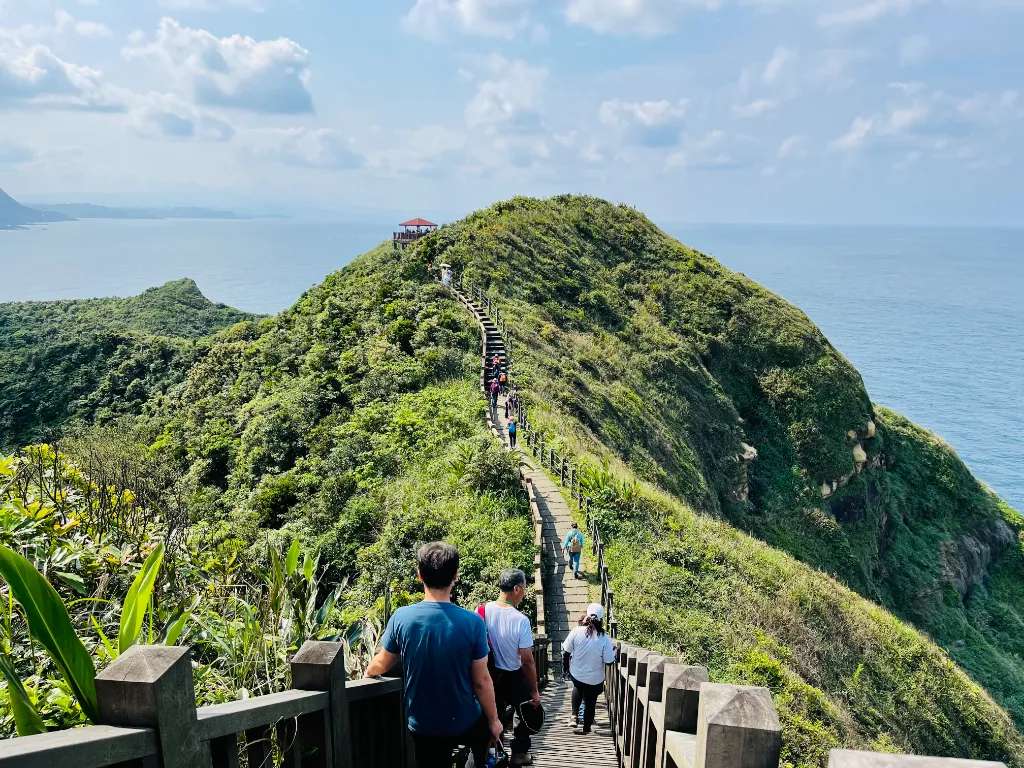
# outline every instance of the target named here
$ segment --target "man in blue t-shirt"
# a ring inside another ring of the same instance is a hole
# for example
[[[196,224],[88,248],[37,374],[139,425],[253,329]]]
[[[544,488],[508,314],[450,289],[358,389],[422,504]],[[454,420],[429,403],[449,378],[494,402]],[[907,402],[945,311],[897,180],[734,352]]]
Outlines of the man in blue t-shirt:
[[[424,601],[398,609],[389,621],[382,640],[382,647],[365,672],[368,678],[385,674],[401,660],[405,673],[405,697],[408,725],[413,737],[418,768],[450,768],[452,752],[457,745],[468,745],[473,751],[475,765],[484,766],[488,746],[501,738],[503,727],[497,716],[493,687],[487,665],[489,650],[485,624],[479,616],[451,603],[451,592],[458,573],[459,553],[454,547],[443,542],[424,544],[417,552],[418,576],[424,587]]]

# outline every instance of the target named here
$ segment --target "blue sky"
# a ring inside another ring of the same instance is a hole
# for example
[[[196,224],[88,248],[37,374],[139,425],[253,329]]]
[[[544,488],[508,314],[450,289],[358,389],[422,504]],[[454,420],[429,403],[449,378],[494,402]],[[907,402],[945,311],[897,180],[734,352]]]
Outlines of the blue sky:
[[[150,204],[201,204],[260,210],[316,210],[354,217],[396,211],[450,218],[515,194],[590,193],[634,205],[662,221],[1021,224],[1024,205],[1024,0],[514,0],[382,0],[378,2],[277,0],[0,0],[0,186],[21,199]]]

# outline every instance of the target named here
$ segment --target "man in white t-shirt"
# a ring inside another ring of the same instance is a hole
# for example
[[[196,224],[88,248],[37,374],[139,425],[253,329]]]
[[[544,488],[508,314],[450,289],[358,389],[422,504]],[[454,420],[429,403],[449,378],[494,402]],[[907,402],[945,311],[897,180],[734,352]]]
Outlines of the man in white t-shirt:
[[[491,670],[499,716],[507,721],[514,717],[514,710],[522,705],[540,707],[540,697],[535,660],[533,654],[533,634],[529,619],[517,609],[526,596],[526,575],[520,569],[506,569],[499,577],[500,595],[498,599],[479,606],[478,611],[486,623],[492,661]],[[529,731],[520,717],[514,728],[512,741],[510,745],[511,766],[530,766],[533,761],[529,752],[531,744]]]

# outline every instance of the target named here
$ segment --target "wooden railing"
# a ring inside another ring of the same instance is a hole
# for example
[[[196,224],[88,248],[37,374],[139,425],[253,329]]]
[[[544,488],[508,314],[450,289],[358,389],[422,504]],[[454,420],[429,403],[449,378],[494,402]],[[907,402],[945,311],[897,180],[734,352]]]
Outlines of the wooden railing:
[[[96,685],[101,724],[0,741],[0,768],[104,768],[236,768],[243,753],[250,768],[285,766],[292,768],[403,768],[409,764],[401,679],[347,681],[342,643],[308,640],[291,660],[293,690],[205,707],[196,708],[190,649],[176,646],[134,646],[119,657],[97,676]]]
[[[707,668],[697,666],[616,640],[616,662],[607,672],[605,690],[621,768],[778,768],[782,743],[781,726],[768,688],[710,682]],[[546,470],[575,500],[586,521],[601,587],[601,599],[611,637],[618,638],[614,596],[605,556],[605,544],[596,518],[594,502],[581,483],[579,465],[572,457],[555,449],[543,432],[534,428],[521,397],[515,413],[521,439]],[[830,751],[828,768],[1006,768],[1004,763],[950,758],[934,758],[837,749]],[[509,347],[508,328],[495,300],[475,286],[467,291],[487,313]],[[509,356],[509,382],[513,381]]]

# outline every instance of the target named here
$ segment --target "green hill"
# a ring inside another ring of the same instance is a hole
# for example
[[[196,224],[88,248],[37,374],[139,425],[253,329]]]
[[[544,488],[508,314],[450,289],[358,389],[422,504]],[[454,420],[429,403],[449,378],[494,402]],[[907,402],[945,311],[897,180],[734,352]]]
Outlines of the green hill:
[[[0,304],[0,447],[14,447],[57,432],[68,420],[102,418],[139,412],[144,404],[179,381],[205,345],[200,338],[252,316],[206,299],[192,280],[184,279],[148,290],[136,297]]]
[[[824,768],[828,748],[843,745],[1004,760],[1021,768],[1024,740],[1004,706],[1021,719],[1021,518],[976,482],[948,447],[891,412],[874,408],[858,374],[797,308],[662,233],[637,211],[589,198],[563,197],[547,200],[513,199],[447,226],[403,253],[383,244],[331,276],[279,316],[236,324],[197,344],[194,352],[84,393],[78,402],[138,413],[152,455],[172,465],[192,521],[186,553],[217,569],[230,552],[255,556],[264,538],[297,536],[322,553],[332,580],[350,579],[363,603],[345,608],[354,613],[378,610],[384,584],[400,602],[416,589],[408,565],[415,542],[443,534],[459,544],[465,556],[463,600],[476,600],[501,564],[529,562],[529,526],[509,475],[482,428],[483,400],[477,388],[479,333],[467,312],[431,279],[428,266],[446,260],[468,281],[489,288],[509,322],[516,374],[537,424],[588,467],[585,480],[612,545],[610,555],[623,638],[709,665],[718,678],[770,686],[783,721],[787,765]],[[150,385],[154,370],[167,379],[157,388]],[[124,398],[139,380],[140,399]]]

